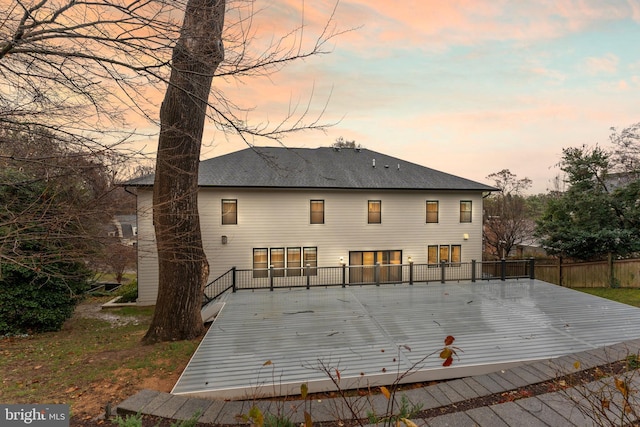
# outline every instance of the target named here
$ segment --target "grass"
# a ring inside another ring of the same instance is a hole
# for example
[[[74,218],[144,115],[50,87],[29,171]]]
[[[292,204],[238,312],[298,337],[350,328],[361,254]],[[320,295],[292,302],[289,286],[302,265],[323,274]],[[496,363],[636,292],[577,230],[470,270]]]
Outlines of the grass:
[[[81,304],[73,318],[66,322],[61,331],[19,338],[0,339],[0,370],[3,374],[0,389],[0,401],[7,403],[70,403],[74,414],[99,415],[107,402],[118,403],[143,388],[158,385],[165,388],[173,385],[198,345],[199,340],[162,343],[146,346],[140,345],[140,340],[148,328],[153,310],[147,307],[141,308],[133,307],[104,311],[89,311],[90,315],[78,316],[82,308],[104,302],[110,298],[94,298]]]
[[[640,289],[632,288],[573,288],[573,289],[593,295],[637,307],[640,307]]]

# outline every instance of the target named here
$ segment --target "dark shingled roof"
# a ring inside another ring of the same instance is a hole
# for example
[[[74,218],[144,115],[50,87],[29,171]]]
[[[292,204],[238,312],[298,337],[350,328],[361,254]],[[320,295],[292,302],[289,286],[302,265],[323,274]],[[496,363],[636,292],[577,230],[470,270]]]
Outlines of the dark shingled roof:
[[[336,149],[329,147],[315,148],[253,147],[200,162],[199,179],[199,186],[232,187],[309,188],[356,189],[452,190],[495,191],[494,187],[442,172],[366,149]],[[153,175],[126,182],[127,186],[144,186],[153,185]]]

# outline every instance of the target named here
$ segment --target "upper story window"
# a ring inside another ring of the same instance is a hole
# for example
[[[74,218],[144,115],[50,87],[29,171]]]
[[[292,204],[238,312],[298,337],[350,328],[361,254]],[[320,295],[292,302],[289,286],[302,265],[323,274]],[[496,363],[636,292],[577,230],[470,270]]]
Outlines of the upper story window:
[[[468,223],[472,222],[472,202],[470,201],[460,201],[460,222],[463,223]]]
[[[368,224],[381,224],[381,200],[368,200]]]
[[[324,224],[324,200],[310,200],[310,224]]]
[[[222,199],[222,224],[224,225],[233,224],[237,224],[237,199]]]
[[[438,215],[439,213],[439,202],[437,201],[426,201],[426,223],[438,223],[439,221]]]

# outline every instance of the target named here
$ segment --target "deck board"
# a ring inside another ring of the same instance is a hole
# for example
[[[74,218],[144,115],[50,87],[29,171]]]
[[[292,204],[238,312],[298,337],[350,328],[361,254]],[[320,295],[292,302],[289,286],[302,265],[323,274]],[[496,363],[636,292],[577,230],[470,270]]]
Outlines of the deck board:
[[[173,389],[174,394],[213,398],[236,399],[297,394],[301,383],[307,383],[311,392],[335,389],[327,375],[319,369],[320,364],[341,372],[341,387],[349,388],[391,384],[399,373],[416,369],[404,382],[414,382],[463,377],[497,371],[528,361],[546,359],[612,344],[640,337],[640,309],[535,280],[372,286],[244,291],[229,295],[222,310]],[[455,344],[463,350],[452,367],[443,368],[437,355],[421,360],[441,347],[447,334],[456,337]]]

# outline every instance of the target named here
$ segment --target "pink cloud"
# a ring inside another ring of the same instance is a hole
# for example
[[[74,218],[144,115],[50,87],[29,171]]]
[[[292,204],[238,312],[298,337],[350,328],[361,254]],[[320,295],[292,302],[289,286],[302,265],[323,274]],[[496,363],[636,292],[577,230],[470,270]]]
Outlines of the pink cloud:
[[[616,73],[618,68],[619,58],[613,54],[609,53],[601,57],[593,57],[587,58],[586,63],[586,67],[588,71],[592,74],[612,74]]]
[[[381,52],[387,52],[392,43],[400,47],[417,47],[438,52],[453,45],[474,45],[487,40],[516,40],[523,41],[554,38],[583,29],[598,22],[632,17],[640,20],[640,6],[633,2],[604,3],[599,0],[554,0],[531,2],[513,2],[493,0],[454,0],[450,1],[430,0],[410,0],[399,3],[389,2],[385,0],[353,0],[339,2],[334,20],[341,29],[363,27],[340,37],[338,45],[361,50],[362,55],[375,55]],[[261,30],[271,34],[301,23],[304,3],[304,21],[310,31],[323,28],[334,6],[331,1],[307,2],[302,3],[298,0],[283,0],[264,8],[264,19],[258,15]]]

